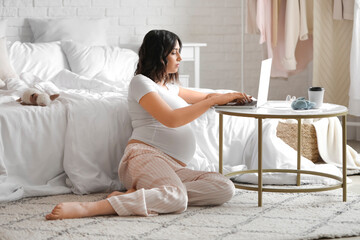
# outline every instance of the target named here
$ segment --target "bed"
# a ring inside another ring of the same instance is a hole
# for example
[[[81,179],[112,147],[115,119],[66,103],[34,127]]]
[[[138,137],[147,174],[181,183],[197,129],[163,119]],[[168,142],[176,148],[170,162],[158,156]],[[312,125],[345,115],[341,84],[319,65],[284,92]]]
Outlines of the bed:
[[[85,194],[97,192],[107,192],[124,189],[118,178],[118,166],[132,131],[127,102],[127,87],[134,72],[138,55],[130,49],[101,45],[101,41],[92,46],[80,42],[58,39],[48,39],[41,43],[6,42],[6,48],[8,60],[16,76],[6,79],[6,86],[0,90],[0,202],[17,200],[26,197],[68,193]],[[239,169],[256,167],[256,123],[253,119],[224,117],[225,133],[227,137],[224,143],[224,172]],[[210,109],[191,124],[197,140],[196,152],[188,167],[199,170],[218,171],[218,116],[214,109]],[[264,153],[269,159],[265,167],[272,168],[296,168],[296,151],[276,136],[277,120],[264,121]],[[60,96],[47,107],[21,105],[17,100],[25,89],[31,87],[35,87],[50,94],[59,92]],[[341,176],[341,173],[336,166],[329,164],[316,165],[304,157],[302,163],[302,169],[313,169]],[[264,179],[264,184],[295,184],[295,175],[268,174]],[[321,179],[315,176],[301,178],[304,183],[332,183],[330,179]],[[256,177],[249,175],[242,177],[242,181],[253,183],[257,181]],[[225,92],[229,90],[218,90],[195,88],[195,90],[206,92]]]

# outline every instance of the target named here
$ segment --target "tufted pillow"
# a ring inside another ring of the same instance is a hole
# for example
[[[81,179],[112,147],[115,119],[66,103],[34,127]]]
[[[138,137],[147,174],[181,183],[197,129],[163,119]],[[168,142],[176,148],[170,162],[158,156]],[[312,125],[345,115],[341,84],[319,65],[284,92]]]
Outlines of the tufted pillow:
[[[133,50],[118,47],[102,46],[87,46],[71,41],[62,41],[62,47],[65,53],[69,63],[71,71],[75,73],[91,79],[98,79],[115,85],[120,88],[127,88],[134,74],[138,60],[138,56]]]
[[[66,19],[28,19],[30,26],[34,36],[34,42],[50,42],[64,40],[71,40],[82,43],[88,45],[107,45],[107,40],[106,33],[109,23],[108,19],[89,19],[70,18]]]

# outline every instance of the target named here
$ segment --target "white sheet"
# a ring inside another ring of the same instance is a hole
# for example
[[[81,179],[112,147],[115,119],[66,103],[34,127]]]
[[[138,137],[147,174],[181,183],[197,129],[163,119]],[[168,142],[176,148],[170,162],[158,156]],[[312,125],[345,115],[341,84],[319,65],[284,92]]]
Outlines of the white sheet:
[[[120,92],[123,90],[113,85],[115,84],[107,83],[105,80],[101,81],[97,79],[91,79],[74,73],[68,70],[64,70],[60,72],[52,79],[53,83],[60,88],[64,90],[68,89],[89,90],[92,92]]]
[[[118,166],[132,131],[130,119],[127,108],[127,93],[121,94],[106,93],[98,94],[89,94],[77,92],[76,97],[72,94],[62,94],[66,101],[66,107],[68,111],[68,123],[65,138],[64,161],[64,169],[67,174],[72,185],[72,190],[74,193],[83,194],[94,192],[109,192],[113,190],[118,190],[123,188],[118,179]]]
[[[126,100],[127,92],[122,92],[117,89],[117,93],[111,92],[91,91],[92,82],[82,82],[83,89],[70,89],[79,87],[78,83],[70,84],[60,93],[60,97],[47,107],[31,106],[23,106],[15,101],[23,89],[23,84],[15,84],[16,88],[6,91],[2,91],[0,97],[0,126],[1,130],[0,143],[0,201],[10,201],[19,199],[24,197],[51,194],[59,194],[72,192],[79,193],[85,193],[101,191],[109,191],[121,188],[117,173],[117,167],[131,131],[131,125],[128,118]],[[62,82],[71,80],[68,75]],[[22,83],[24,79],[18,79],[16,83]]]
[[[65,106],[58,101],[47,107],[24,106],[14,101],[1,105],[0,116],[0,126],[1,130],[0,143],[0,201],[13,200],[29,196],[70,192],[70,189],[66,187],[65,183],[63,164],[63,157],[64,141],[66,125],[66,111]]]

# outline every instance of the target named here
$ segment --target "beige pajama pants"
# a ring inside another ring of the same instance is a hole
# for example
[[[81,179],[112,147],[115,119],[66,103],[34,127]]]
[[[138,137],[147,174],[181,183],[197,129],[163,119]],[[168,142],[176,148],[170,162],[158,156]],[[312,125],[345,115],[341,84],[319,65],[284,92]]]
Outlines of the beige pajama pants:
[[[234,185],[230,180],[218,173],[214,172],[195,171],[183,167],[170,157],[154,147],[139,143],[134,143],[127,146],[119,167],[119,173],[120,179],[127,189],[135,188],[136,192],[111,197],[107,199],[119,216],[136,215],[147,216],[162,213],[179,213],[185,211],[188,205],[219,205],[231,199],[234,193]]]

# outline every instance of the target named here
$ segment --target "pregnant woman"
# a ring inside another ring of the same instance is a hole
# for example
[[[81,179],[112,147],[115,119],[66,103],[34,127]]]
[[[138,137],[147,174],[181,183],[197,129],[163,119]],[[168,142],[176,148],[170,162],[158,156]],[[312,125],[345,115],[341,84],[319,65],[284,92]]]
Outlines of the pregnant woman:
[[[114,191],[106,199],[95,202],[67,202],[58,204],[51,213],[46,216],[47,220],[85,217],[115,214],[122,216],[136,215],[147,216],[166,213],[180,213],[186,210],[188,205],[220,205],[231,199],[234,193],[234,186],[232,182],[221,174],[214,172],[197,171],[186,168],[186,164],[191,160],[195,152],[196,140],[189,123],[199,117],[215,104],[225,104],[232,101],[244,102],[252,100],[244,93],[237,92],[222,94],[213,93],[207,94],[183,88],[178,85],[178,71],[181,58],[180,54],[182,46],[180,38],[174,33],[164,30],[152,30],[146,34],[139,51],[139,60],[135,74],[129,86],[128,97],[129,114],[132,122],[133,131],[119,166],[119,179],[129,191],[125,192]]]

